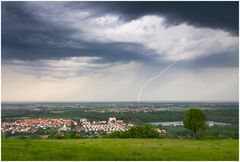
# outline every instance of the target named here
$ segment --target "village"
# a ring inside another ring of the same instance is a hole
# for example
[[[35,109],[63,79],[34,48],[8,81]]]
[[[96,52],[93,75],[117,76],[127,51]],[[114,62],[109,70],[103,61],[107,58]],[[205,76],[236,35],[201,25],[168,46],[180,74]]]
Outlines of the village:
[[[85,132],[103,132],[110,133],[114,131],[125,131],[129,129],[129,127],[131,127],[134,125],[132,124],[127,124],[122,120],[118,120],[114,117],[110,117],[108,121],[97,121],[99,122],[93,121],[92,123],[88,121],[87,120],[86,118],[82,119],[80,119],[80,122],[82,126],[82,128],[81,130]]]
[[[13,122],[3,122],[1,125],[1,131],[2,133],[6,132],[10,132],[12,134],[21,132],[25,132],[34,133],[39,129],[55,128],[59,130],[65,131],[70,130],[70,127],[73,123],[73,125],[77,125],[77,122],[72,120],[60,119],[44,119],[38,118],[40,119],[29,119],[17,120]]]
[[[43,129],[54,128],[58,130],[59,132],[61,131],[65,131],[72,130],[78,132],[82,131],[85,132],[105,132],[110,133],[114,131],[124,131],[128,130],[128,128],[134,126],[131,124],[125,124],[123,120],[118,120],[117,121],[115,117],[110,117],[108,121],[97,121],[99,122],[94,121],[90,122],[85,118],[80,119],[79,123],[76,121],[69,119],[40,119],[42,118],[36,119],[29,119],[17,120],[13,122],[3,122],[1,125],[1,131],[2,133],[6,132],[10,132],[12,134],[22,132],[34,133],[39,129]]]
[[[55,129],[59,132],[73,131],[78,132],[86,132],[98,133],[100,132],[111,133],[115,131],[126,131],[130,128],[134,126],[134,125],[130,123],[126,124],[123,120],[118,120],[114,117],[109,117],[108,121],[88,121],[87,118],[81,118],[78,122],[71,119],[40,119],[42,118],[34,119],[25,119],[17,120],[13,122],[5,122],[1,123],[1,132],[3,133],[8,132],[13,135],[17,133],[33,133],[37,132],[37,130],[41,129],[45,130],[51,128]],[[165,130],[155,129],[160,133],[167,133]]]

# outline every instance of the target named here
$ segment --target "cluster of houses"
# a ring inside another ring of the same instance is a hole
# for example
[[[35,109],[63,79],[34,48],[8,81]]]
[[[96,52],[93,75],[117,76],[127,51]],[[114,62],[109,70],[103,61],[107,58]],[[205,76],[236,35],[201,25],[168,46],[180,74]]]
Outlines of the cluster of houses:
[[[132,108],[134,107],[128,108],[129,107],[123,108],[115,107],[117,108],[113,108],[97,109],[98,108],[94,109],[87,109],[83,112],[89,112],[102,113],[106,113],[110,112],[119,113],[130,112],[134,112],[139,113],[137,112],[142,112],[146,113],[147,112],[151,112],[155,111],[155,109],[150,107],[151,108],[147,107],[143,107],[139,108],[140,107]]]
[[[110,117],[108,121],[100,121],[96,122],[96,121],[91,122],[89,121],[85,118],[80,119],[80,124],[78,125],[76,121],[68,119],[40,119],[42,118],[36,119],[29,119],[17,120],[13,122],[5,122],[1,123],[1,131],[2,133],[7,132],[11,132],[9,133],[14,134],[20,132],[28,132],[35,133],[38,129],[42,128],[43,129],[54,128],[58,130],[59,131],[63,131],[74,130],[78,132],[82,131],[87,132],[107,132],[109,133],[115,131],[124,131],[128,130],[129,127],[133,126],[132,124],[128,124],[128,125],[123,122],[123,120],[118,120],[114,117]],[[75,128],[70,128],[73,126]]]
[[[82,126],[82,131],[87,132],[105,132],[109,133],[115,131],[124,131],[128,130],[129,127],[133,126],[132,124],[128,124],[128,125],[123,122],[123,120],[116,120],[116,118],[114,117],[110,117],[108,121],[97,121],[99,122],[93,121],[92,123],[88,121],[86,120],[88,119],[81,119],[80,122]]]
[[[74,121],[69,119],[24,119],[22,120],[17,120],[13,122],[5,122],[1,123],[1,132],[11,132],[11,134],[13,134],[19,132],[29,132],[33,133],[37,131],[37,130],[41,128],[44,129],[51,128],[55,128],[61,130],[68,130],[71,125],[77,125],[77,122]]]
[[[110,133],[116,131],[125,131],[132,127],[134,125],[130,123],[126,124],[123,120],[118,120],[114,117],[110,117],[108,121],[94,121],[90,122],[85,118],[80,119],[80,123],[79,124],[75,121],[70,119],[40,119],[42,118],[36,119],[29,119],[17,120],[13,122],[5,122],[1,123],[1,131],[2,133],[7,132],[11,132],[9,133],[13,134],[21,132],[27,132],[34,133],[39,129],[43,129],[54,128],[58,130],[58,132],[72,130],[78,132],[84,131],[82,132],[91,132],[96,133],[103,132]],[[166,132],[165,130],[157,129],[158,133],[165,134]]]

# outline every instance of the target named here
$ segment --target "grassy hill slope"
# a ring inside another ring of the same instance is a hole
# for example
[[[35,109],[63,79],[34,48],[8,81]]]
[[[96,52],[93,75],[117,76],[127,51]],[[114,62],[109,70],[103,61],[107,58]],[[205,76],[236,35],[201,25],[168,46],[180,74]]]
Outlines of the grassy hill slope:
[[[77,140],[71,139],[73,140],[2,140],[2,160],[238,160],[238,140],[195,140],[197,141],[189,140],[167,139],[81,139]]]

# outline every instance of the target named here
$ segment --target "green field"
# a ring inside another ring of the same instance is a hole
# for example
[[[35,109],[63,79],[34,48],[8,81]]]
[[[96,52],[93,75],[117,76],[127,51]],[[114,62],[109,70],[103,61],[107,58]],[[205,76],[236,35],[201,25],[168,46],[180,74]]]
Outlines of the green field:
[[[238,160],[238,140],[196,140],[164,139],[82,139],[76,140],[70,139],[72,140],[2,140],[2,160],[234,160]]]

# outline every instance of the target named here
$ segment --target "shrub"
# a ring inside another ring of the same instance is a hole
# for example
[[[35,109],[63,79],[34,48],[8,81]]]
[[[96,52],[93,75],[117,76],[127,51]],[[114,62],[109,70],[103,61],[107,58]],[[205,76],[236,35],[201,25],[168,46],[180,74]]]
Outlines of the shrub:
[[[122,132],[118,131],[114,132],[110,134],[106,135],[106,137],[111,138],[160,138],[160,135],[158,131],[156,131],[156,129],[151,125],[145,125],[143,126],[136,126],[131,128],[127,131]]]

